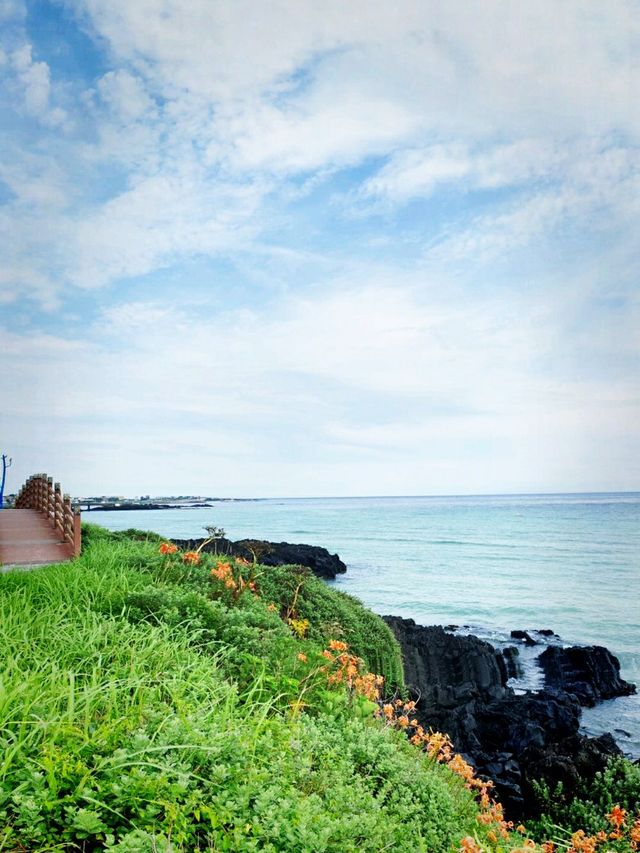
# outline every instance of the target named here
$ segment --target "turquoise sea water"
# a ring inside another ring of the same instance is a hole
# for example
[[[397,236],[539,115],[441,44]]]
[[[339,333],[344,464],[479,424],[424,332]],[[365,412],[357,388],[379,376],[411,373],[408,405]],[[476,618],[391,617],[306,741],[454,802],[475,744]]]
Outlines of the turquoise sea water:
[[[640,685],[640,493],[455,497],[276,499],[245,502],[222,502],[209,509],[85,513],[84,519],[115,530],[136,527],[153,530],[170,538],[203,537],[205,523],[224,527],[231,540],[246,537],[320,545],[340,554],[349,571],[334,582],[338,588],[356,596],[376,612],[414,618],[420,624],[457,624],[498,644],[506,642],[511,629],[553,628],[564,643],[602,644],[620,658],[623,677]],[[614,729],[623,750],[640,757],[640,696],[612,700],[583,715],[584,728],[591,733]],[[540,681],[532,653],[522,649],[527,666],[522,681],[514,687],[534,687]]]

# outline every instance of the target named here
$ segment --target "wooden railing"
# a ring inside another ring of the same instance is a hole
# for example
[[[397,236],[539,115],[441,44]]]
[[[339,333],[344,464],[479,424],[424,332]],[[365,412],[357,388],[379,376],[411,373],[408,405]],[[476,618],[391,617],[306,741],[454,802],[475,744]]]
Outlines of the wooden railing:
[[[71,546],[74,556],[80,555],[81,546],[81,520],[79,508],[74,507],[68,494],[62,494],[60,483],[53,483],[53,479],[45,474],[35,474],[28,479],[18,494],[14,506],[18,508],[35,510],[44,514],[60,536],[61,540]]]

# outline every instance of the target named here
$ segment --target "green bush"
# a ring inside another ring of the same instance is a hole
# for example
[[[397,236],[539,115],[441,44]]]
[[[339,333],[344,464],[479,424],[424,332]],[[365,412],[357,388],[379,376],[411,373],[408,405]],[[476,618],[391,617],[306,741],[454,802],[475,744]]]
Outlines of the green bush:
[[[296,615],[310,622],[309,637],[324,644],[330,639],[339,639],[348,643],[352,651],[363,659],[369,670],[384,676],[389,693],[404,688],[403,670],[400,648],[394,636],[382,619],[367,609],[356,599],[332,588],[311,573],[308,569],[292,566],[260,567],[259,585],[262,597],[277,604],[281,612],[285,612],[295,604]]]
[[[297,638],[265,602],[246,595],[237,607],[205,596],[206,570],[190,572],[184,584],[170,578],[155,546],[95,535],[75,563],[0,576],[0,849],[5,850],[233,851],[455,851],[462,836],[478,832],[477,806],[460,779],[413,748],[404,736],[371,719],[358,716],[348,702],[302,714],[281,698],[284,684],[292,696],[302,682],[297,653],[319,654],[320,640]],[[340,595],[332,608],[311,581],[300,601],[301,616],[315,604],[314,631],[321,635],[323,620],[345,616],[344,638],[357,637],[367,623],[355,602]],[[379,643],[390,656],[381,629],[374,641],[361,637],[363,652]],[[271,591],[276,598],[275,577],[288,578],[284,569],[270,576]]]
[[[612,828],[606,816],[616,804],[631,814],[638,810],[640,802],[640,766],[622,758],[613,758],[603,772],[596,774],[592,780],[582,780],[573,796],[567,797],[560,783],[553,791],[545,784],[536,785],[536,792],[542,813],[541,817],[528,825],[533,836],[541,840],[555,838],[559,835],[558,831],[571,832],[578,828],[583,829],[587,835],[593,835],[600,831],[608,831]]]

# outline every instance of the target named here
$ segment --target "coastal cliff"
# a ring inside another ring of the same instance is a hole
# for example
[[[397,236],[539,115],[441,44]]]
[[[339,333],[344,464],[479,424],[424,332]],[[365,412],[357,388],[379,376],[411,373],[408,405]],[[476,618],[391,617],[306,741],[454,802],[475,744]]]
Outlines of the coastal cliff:
[[[546,680],[544,690],[517,694],[508,684],[508,670],[503,653],[477,637],[455,635],[438,626],[422,627],[410,619],[386,615],[385,620],[400,643],[407,687],[416,702],[417,716],[422,725],[446,732],[460,751],[473,763],[479,773],[493,780],[509,815],[514,819],[534,816],[537,811],[534,785],[543,782],[553,789],[559,782],[570,797],[582,780],[591,779],[605,768],[611,757],[622,755],[611,734],[591,739],[579,733],[581,706],[600,698],[628,695],[636,688],[620,679],[618,660],[602,647],[547,648],[543,654]]]

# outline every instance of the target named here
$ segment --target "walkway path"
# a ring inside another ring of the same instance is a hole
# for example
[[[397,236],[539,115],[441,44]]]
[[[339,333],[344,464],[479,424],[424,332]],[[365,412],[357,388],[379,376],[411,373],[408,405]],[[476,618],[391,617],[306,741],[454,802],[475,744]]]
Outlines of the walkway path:
[[[32,509],[16,509],[8,508],[0,511],[0,571],[13,566],[35,566],[69,560],[74,554],[73,546],[61,540],[59,531],[53,529],[44,514]]]

